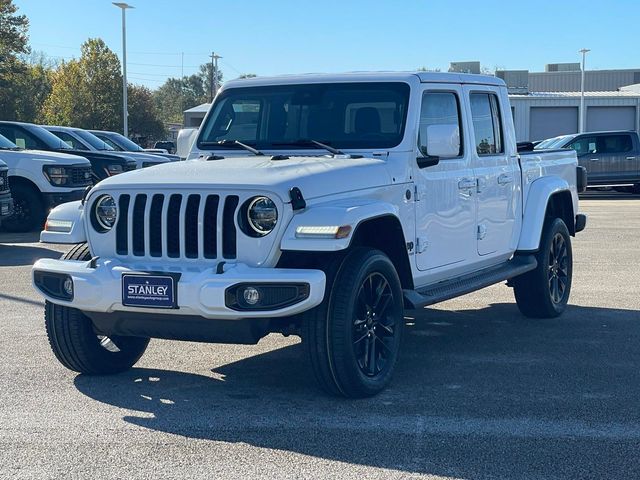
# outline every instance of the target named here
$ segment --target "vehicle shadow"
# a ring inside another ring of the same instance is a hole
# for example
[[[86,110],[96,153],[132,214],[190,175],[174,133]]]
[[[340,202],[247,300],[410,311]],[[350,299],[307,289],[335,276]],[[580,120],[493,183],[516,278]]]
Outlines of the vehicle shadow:
[[[0,244],[0,267],[7,266],[20,266],[31,265],[37,260],[43,258],[51,258],[58,259],[62,256],[62,252],[48,248],[29,246],[15,245],[6,245]]]
[[[40,230],[30,232],[20,233],[11,233],[3,231],[2,227],[0,225],[0,243],[35,243],[39,242],[40,234]]]
[[[395,380],[388,390],[371,399],[347,400],[328,397],[317,390],[305,363],[300,361],[304,349],[298,344],[225,365],[206,375],[140,368],[112,377],[77,376],[74,383],[80,392],[100,402],[130,410],[122,420],[146,428],[192,438],[229,442],[244,442],[257,447],[289,451],[321,458],[408,472],[476,479],[511,478],[588,478],[595,472],[608,472],[619,478],[639,478],[640,467],[635,460],[640,443],[640,412],[636,405],[640,394],[640,315],[638,311],[571,306],[561,319],[533,321],[522,317],[514,304],[496,304],[484,309],[454,311],[428,309],[423,312],[408,312],[405,341]]]

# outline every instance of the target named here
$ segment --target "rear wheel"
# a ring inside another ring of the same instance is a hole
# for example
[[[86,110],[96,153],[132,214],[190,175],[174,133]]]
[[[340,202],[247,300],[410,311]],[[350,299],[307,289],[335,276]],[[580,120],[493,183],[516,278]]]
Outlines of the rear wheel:
[[[40,193],[33,188],[23,184],[19,183],[10,185],[14,206],[13,215],[3,222],[3,226],[6,231],[19,233],[33,231],[41,228],[44,221],[45,213],[45,208]]]
[[[98,335],[94,330],[91,320],[80,311],[76,309],[45,301],[45,318],[46,330],[50,345],[57,359],[66,367],[71,370],[87,374],[112,374],[128,370],[137,362],[144,352],[149,342],[149,338],[139,337],[110,336]],[[87,244],[83,243],[75,246],[61,258],[68,260],[91,260],[91,255]]]
[[[364,397],[373,395],[384,389],[391,380],[399,352],[404,322],[403,300],[400,282],[394,266],[385,254],[376,250],[359,248],[348,254],[336,268],[335,278],[329,278],[324,303],[307,313],[303,320],[303,340],[315,375],[322,388],[331,394],[349,397]]]
[[[513,282],[516,301],[521,313],[528,317],[539,318],[551,318],[559,316],[566,308],[570,293],[572,278],[572,250],[569,232],[566,225],[562,219],[547,219],[541,239],[540,248],[536,256],[538,264],[536,269],[515,278]]]

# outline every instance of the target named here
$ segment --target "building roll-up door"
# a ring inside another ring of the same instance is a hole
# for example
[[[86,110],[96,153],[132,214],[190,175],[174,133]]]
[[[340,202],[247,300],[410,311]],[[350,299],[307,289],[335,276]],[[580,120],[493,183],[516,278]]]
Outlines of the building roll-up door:
[[[596,131],[622,130],[635,130],[636,118],[636,107],[632,106],[600,106],[596,107],[587,107],[587,131],[593,132]]]
[[[566,134],[578,133],[578,107],[530,107],[530,131],[529,140],[535,141]]]

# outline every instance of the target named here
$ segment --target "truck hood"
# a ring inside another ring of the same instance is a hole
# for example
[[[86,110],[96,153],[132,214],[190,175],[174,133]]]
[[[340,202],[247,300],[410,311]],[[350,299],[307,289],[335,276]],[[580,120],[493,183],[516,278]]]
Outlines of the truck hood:
[[[0,150],[0,159],[11,162],[11,161],[26,160],[37,161],[41,163],[63,165],[68,165],[89,164],[87,159],[76,155],[47,151],[25,149],[23,150]]]
[[[295,156],[282,160],[273,160],[268,156],[235,156],[217,160],[195,160],[158,165],[151,170],[136,170],[112,177],[100,182],[98,189],[137,189],[135,188],[161,190],[165,188],[230,189],[236,190],[247,189],[265,190],[275,192],[286,203],[289,199],[289,191],[293,186],[301,189],[305,200],[338,193],[392,184],[392,180],[384,160],[369,158],[335,158],[328,156],[319,156],[307,157]]]

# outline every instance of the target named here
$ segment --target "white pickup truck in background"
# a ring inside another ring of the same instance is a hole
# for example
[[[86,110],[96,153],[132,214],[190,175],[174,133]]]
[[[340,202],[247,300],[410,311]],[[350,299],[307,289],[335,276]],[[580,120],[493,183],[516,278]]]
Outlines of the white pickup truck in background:
[[[93,184],[91,163],[86,159],[75,155],[26,149],[22,149],[0,134],[0,159],[8,165],[8,185],[11,189],[14,204],[13,215],[3,222],[3,229],[14,232],[24,232],[40,229],[50,209],[62,203],[79,200],[88,186]],[[56,225],[54,221],[49,227],[54,229]]]
[[[363,73],[246,79],[227,82],[215,100],[198,133],[188,161],[127,173],[101,181],[84,200],[59,207],[48,218],[77,226],[73,231],[42,231],[42,241],[77,244],[62,260],[40,259],[33,267],[33,285],[46,299],[46,328],[53,351],[65,367],[88,374],[116,373],[130,367],[143,355],[150,337],[213,342],[254,343],[271,332],[300,335],[318,383],[329,393],[357,398],[378,393],[389,384],[401,349],[405,308],[420,308],[506,280],[513,287],[518,308],[528,317],[556,317],[566,309],[572,283],[572,236],[585,227],[586,217],[578,212],[578,164],[574,150],[559,150],[518,153],[506,85],[493,76],[434,73]]]

